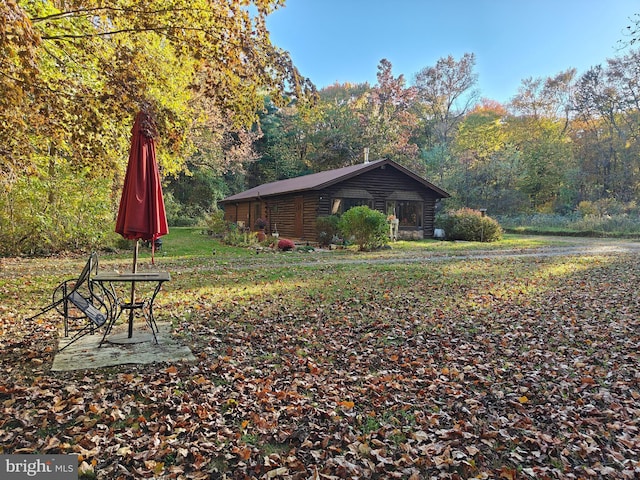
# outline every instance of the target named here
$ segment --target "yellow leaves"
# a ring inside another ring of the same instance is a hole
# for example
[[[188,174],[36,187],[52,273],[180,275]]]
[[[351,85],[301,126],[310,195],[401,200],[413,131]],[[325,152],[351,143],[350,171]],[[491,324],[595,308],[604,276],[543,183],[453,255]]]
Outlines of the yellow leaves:
[[[267,91],[284,98],[287,79],[292,87],[302,84],[287,53],[274,49],[264,23],[251,21],[246,1],[217,2],[203,1],[178,7],[176,2],[149,0],[143,8],[91,8],[95,2],[77,1],[66,11],[50,15],[41,10],[42,5],[49,7],[60,2],[12,2],[0,2],[1,28],[9,31],[0,44],[0,56],[3,60],[3,74],[0,78],[0,125],[11,126],[0,133],[4,161],[9,162],[6,172],[17,172],[23,181],[39,144],[50,145],[43,152],[59,152],[74,163],[74,170],[88,163],[111,183],[118,177],[119,159],[127,159],[127,146],[120,140],[126,130],[122,119],[144,100],[158,107],[164,130],[158,155],[165,172],[177,174],[193,149],[202,125],[193,120],[200,116],[212,116],[210,110],[217,110],[222,121],[210,118],[213,130],[235,135],[239,125],[249,130],[263,104],[263,96]],[[204,154],[222,165],[230,155],[217,155],[208,151]],[[220,142],[201,140],[198,147],[206,146],[216,152]],[[57,225],[62,208],[45,219]],[[75,187],[61,182],[53,187],[70,190]],[[260,0],[261,5],[275,6],[275,0]],[[114,36],[107,34],[112,29],[120,32]],[[47,48],[41,48],[43,38]]]
[[[529,402],[529,401],[528,397],[523,395],[518,398],[519,403],[521,404],[525,404]]]
[[[192,379],[192,381],[197,385],[203,386],[211,382],[203,376],[201,375],[200,375]]]
[[[354,408],[355,404],[353,401],[349,401],[345,400],[346,401],[342,401],[338,402],[338,405],[345,409],[349,410]]]
[[[156,475],[161,475],[164,470],[164,463],[162,462],[158,462],[154,460],[147,460],[143,463],[148,470]]]
[[[56,412],[57,413],[62,411],[67,408],[68,403],[67,402],[67,401],[59,397],[58,397],[56,398],[55,398],[53,403],[51,407],[52,411]]]
[[[130,446],[121,446],[117,451],[117,455],[123,457],[130,455],[132,452],[132,450]]]

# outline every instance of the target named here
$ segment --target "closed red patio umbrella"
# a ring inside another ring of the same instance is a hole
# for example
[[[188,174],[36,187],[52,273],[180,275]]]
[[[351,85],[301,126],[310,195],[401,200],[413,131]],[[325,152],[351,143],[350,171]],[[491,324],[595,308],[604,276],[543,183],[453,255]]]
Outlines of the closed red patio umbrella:
[[[168,228],[160,179],[156,158],[154,137],[156,133],[153,120],[147,113],[141,112],[136,117],[132,131],[131,145],[128,164],[117,218],[115,231],[127,239],[153,241],[168,233]]]
[[[150,115],[144,112],[138,112],[132,130],[132,137],[128,164],[117,218],[115,231],[127,239],[136,240],[133,263],[133,272],[137,273],[138,248],[140,239],[151,242],[152,249],[155,249],[155,240],[168,233],[168,228],[159,172],[156,160],[155,145],[154,138],[156,134],[155,123]],[[135,284],[132,284],[131,303],[135,302]],[[129,337],[132,337],[132,317],[129,323]],[[131,309],[130,315],[134,314]]]

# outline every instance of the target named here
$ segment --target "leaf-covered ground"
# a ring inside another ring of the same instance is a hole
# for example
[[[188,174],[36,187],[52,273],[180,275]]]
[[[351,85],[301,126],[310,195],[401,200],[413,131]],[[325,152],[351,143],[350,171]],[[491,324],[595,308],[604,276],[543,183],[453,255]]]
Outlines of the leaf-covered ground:
[[[599,255],[469,258],[414,262],[358,262],[310,262],[301,253],[298,267],[289,255],[281,267],[274,260],[237,267],[218,260],[183,269],[172,263],[173,279],[159,299],[157,313],[164,320],[173,320],[176,334],[197,355],[196,363],[162,364],[59,373],[50,372],[60,318],[49,314],[29,323],[22,321],[29,309],[47,302],[47,289],[65,272],[76,272],[85,259],[5,262],[5,275],[0,277],[0,341],[3,375],[0,381],[0,453],[79,453],[84,469],[103,479],[154,478],[278,478],[289,479],[376,478],[531,478],[640,478],[640,261],[636,254],[605,252]]]

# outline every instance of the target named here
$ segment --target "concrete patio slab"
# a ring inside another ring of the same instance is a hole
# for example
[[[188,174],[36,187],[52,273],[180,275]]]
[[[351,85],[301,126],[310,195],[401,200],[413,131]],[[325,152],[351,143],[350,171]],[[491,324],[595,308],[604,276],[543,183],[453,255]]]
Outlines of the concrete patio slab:
[[[136,325],[132,338],[128,340],[126,331],[115,330],[108,338],[106,342],[99,346],[102,337],[101,333],[86,335],[64,350],[55,355],[51,371],[66,371],[90,369],[129,364],[147,364],[157,362],[170,362],[195,361],[195,358],[188,347],[179,344],[170,333],[170,323],[159,323],[158,344],[154,343],[152,333],[143,325]],[[70,339],[60,335],[59,349],[68,343]]]

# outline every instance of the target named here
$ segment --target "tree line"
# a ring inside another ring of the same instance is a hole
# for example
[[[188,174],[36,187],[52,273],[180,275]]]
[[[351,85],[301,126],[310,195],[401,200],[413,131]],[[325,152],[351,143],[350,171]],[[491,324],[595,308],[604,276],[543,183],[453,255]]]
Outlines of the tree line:
[[[32,253],[102,244],[111,233],[127,160],[132,119],[140,108],[150,112],[158,125],[158,158],[165,181],[166,207],[173,225],[194,223],[222,197],[254,185],[361,162],[366,148],[371,159],[390,157],[453,194],[446,207],[486,208],[495,214],[527,212],[570,212],[580,208],[635,210],[640,172],[638,115],[640,52],[630,49],[580,74],[571,68],[550,78],[526,78],[508,105],[478,96],[474,54],[443,58],[417,72],[409,81],[393,72],[391,61],[380,60],[376,84],[337,84],[319,90],[295,68],[287,52],[270,43],[265,18],[284,3],[278,0],[229,1],[211,0],[117,0],[106,4],[98,0],[30,1],[5,0],[0,8],[0,254]],[[638,29],[630,26],[632,44]]]
[[[566,212],[574,210],[583,202],[613,201],[627,205],[637,200],[640,177],[639,107],[640,91],[637,73],[640,68],[640,52],[631,50],[627,54],[607,60],[606,66],[595,66],[581,75],[571,68],[550,78],[526,78],[511,101],[506,105],[487,99],[478,99],[473,54],[466,54],[459,61],[449,56],[417,73],[411,85],[405,85],[404,77],[392,75],[389,61],[380,61],[377,85],[334,85],[319,91],[320,102],[310,112],[297,108],[267,110],[263,117],[263,135],[258,144],[258,160],[248,166],[250,184],[275,180],[310,170],[315,171],[362,161],[365,147],[373,158],[391,157],[449,191],[453,197],[448,203],[471,208],[487,208],[496,213],[537,212]]]

